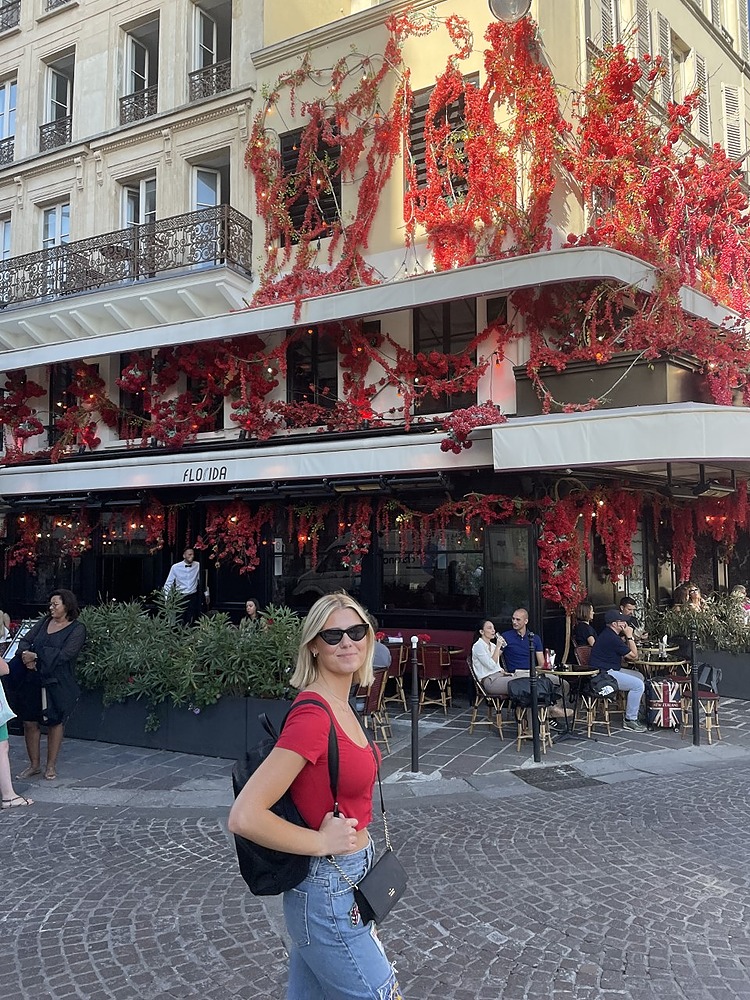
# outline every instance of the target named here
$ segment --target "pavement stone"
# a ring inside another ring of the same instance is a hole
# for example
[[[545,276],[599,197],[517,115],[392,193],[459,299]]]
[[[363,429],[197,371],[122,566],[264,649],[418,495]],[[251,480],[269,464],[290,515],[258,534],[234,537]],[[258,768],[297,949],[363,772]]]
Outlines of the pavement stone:
[[[750,704],[722,703],[722,743],[695,748],[672,733],[632,734],[556,744],[540,766],[495,735],[469,738],[467,709],[425,725],[420,775],[409,772],[409,727],[394,719],[394,753],[383,763],[393,840],[410,877],[410,889],[380,932],[408,1000],[746,1000],[750,997],[750,844],[746,832],[750,787]],[[231,798],[229,761],[78,741],[65,741],[56,783],[35,780],[17,785],[36,799],[35,807],[0,812],[5,900],[0,920],[4,960],[0,965],[0,997],[46,1000],[282,1000],[286,973],[285,934],[279,898],[253,898],[240,880],[225,820]],[[23,766],[22,740],[13,737],[10,751],[16,771]]]

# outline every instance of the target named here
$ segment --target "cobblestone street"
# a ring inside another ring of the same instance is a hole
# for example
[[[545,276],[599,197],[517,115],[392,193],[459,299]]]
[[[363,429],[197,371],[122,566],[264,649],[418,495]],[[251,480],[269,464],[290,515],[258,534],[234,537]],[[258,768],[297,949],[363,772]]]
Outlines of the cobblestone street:
[[[726,1000],[750,997],[750,849],[746,832],[750,793],[750,756],[746,748],[721,744],[691,757],[692,748],[645,756],[668,762],[642,770],[555,762],[477,779],[474,787],[448,778],[388,781],[395,844],[411,878],[409,892],[381,931],[408,1000],[438,997],[448,1000],[651,1000]],[[5,891],[0,996],[25,1000],[154,1000],[252,998],[275,1000],[284,996],[285,956],[279,900],[257,900],[243,888],[224,826],[229,798],[228,761],[70,741],[64,747],[58,783],[30,782],[25,790],[38,799],[34,809],[5,810],[0,816]],[[22,759],[20,739],[11,739],[16,770]]]

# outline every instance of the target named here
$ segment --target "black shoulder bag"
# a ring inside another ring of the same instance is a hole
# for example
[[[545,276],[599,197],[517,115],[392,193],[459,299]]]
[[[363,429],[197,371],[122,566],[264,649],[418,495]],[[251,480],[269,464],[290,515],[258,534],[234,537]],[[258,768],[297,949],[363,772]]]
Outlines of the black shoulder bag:
[[[244,837],[235,835],[235,843],[241,875],[254,895],[277,895],[297,886],[309,874],[310,856],[292,854],[259,845]],[[243,759],[236,761],[232,773],[235,798],[251,775],[269,755],[278,740],[278,734],[266,715],[262,712],[260,719],[269,737],[250,749]],[[326,711],[330,720],[328,747],[328,764],[330,785],[335,809],[337,808],[337,792],[339,765],[338,744],[331,714],[327,707],[318,700],[306,699],[296,702],[288,712],[284,723],[295,708],[305,705],[314,705]],[[307,827],[287,791],[280,800],[271,807],[272,812],[291,823],[303,827]]]
[[[336,868],[347,883],[352,887],[357,908],[364,923],[373,921],[379,926],[405,891],[407,883],[407,876],[394,851],[390,839],[384,803],[378,758],[370,740],[370,735],[365,729],[376,763],[381,809],[385,834],[386,850],[357,884],[347,875],[332,856],[328,857],[329,862]]]

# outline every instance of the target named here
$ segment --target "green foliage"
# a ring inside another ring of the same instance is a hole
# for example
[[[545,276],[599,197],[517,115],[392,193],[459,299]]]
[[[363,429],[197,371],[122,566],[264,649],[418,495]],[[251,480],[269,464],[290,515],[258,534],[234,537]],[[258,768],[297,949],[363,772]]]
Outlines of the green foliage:
[[[84,609],[80,617],[87,629],[88,639],[78,664],[77,675],[82,687],[101,690],[105,705],[132,697],[145,699],[153,706],[167,699],[178,705],[186,703],[198,707],[214,704],[223,695],[266,697],[283,697],[289,694],[288,680],[296,657],[302,625],[300,616],[286,608],[269,606],[258,625],[244,624],[235,629],[226,613],[201,617],[194,626],[186,627],[178,622],[182,599],[159,592],[154,593],[154,609],[151,613],[139,602],[102,604]]]
[[[695,638],[698,648],[721,650],[738,653],[750,651],[750,630],[748,626],[742,600],[735,597],[713,594],[706,602],[703,610],[697,611],[685,606],[666,609],[648,608],[646,615],[646,626],[650,636],[655,640],[665,634],[670,638]]]

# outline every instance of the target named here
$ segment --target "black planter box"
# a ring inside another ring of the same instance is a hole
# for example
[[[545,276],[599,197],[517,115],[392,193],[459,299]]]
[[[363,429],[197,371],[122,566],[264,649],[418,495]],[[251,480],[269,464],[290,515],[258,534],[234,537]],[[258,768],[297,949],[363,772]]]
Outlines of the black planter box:
[[[698,649],[696,655],[698,663],[706,663],[722,670],[722,677],[719,687],[719,696],[746,700],[750,700],[750,653],[734,654],[730,652]]]
[[[539,376],[558,404],[585,404],[592,398],[604,397],[599,405],[603,408],[609,408],[682,402],[713,402],[697,362],[693,359],[677,357],[660,358],[654,361],[639,359],[636,353],[616,354],[607,364],[599,365],[592,361],[572,361],[560,372],[549,366],[540,367]],[[516,416],[531,416],[542,414],[542,404],[524,366],[513,367],[516,384]]]
[[[291,702],[283,700],[231,697],[225,697],[215,704],[196,711],[186,707],[163,703],[154,708],[160,725],[157,729],[146,733],[145,725],[151,710],[146,703],[133,699],[104,707],[99,691],[84,691],[65,725],[66,735],[73,738],[233,759],[243,755],[247,747],[259,742],[266,735],[259,720],[260,713],[266,713],[277,729],[289,708]]]

